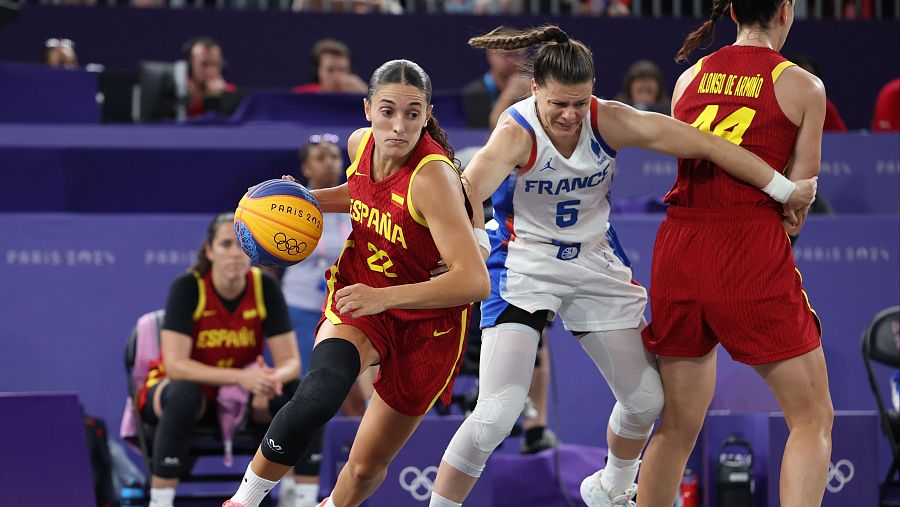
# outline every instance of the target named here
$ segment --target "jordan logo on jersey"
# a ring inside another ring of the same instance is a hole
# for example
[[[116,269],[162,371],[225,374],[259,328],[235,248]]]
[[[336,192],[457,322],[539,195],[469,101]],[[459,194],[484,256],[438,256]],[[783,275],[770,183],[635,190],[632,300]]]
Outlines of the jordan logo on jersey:
[[[551,163],[552,161],[552,156],[546,163],[543,167],[543,168],[538,172],[543,171],[548,169],[556,171],[556,168],[552,167]]]

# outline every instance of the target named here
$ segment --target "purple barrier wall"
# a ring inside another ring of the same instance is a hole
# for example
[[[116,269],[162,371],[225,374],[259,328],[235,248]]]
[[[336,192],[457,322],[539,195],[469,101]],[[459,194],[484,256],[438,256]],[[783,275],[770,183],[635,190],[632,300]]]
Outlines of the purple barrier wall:
[[[672,61],[685,35],[699,24],[693,19],[617,19],[585,17],[548,19],[526,17],[339,15],[222,10],[55,7],[29,3],[24,6],[18,20],[0,33],[0,60],[38,61],[46,37],[68,37],[77,42],[80,61],[101,63],[111,68],[135,69],[138,60],[176,60],[183,42],[201,33],[219,39],[228,63],[224,75],[241,87],[288,87],[309,81],[308,52],[315,41],[324,37],[342,38],[354,51],[355,70],[366,78],[382,62],[394,58],[408,58],[421,63],[432,76],[436,89],[459,88],[485,71],[484,52],[466,47],[467,39],[502,24],[527,27],[555,20],[573,36],[585,41],[593,49],[597,63],[597,93],[607,97],[615,96],[627,67],[636,59],[646,58],[658,62],[667,78],[669,91],[684,67]],[[851,128],[868,128],[875,98],[881,85],[896,77],[900,55],[896,21],[873,22],[809,21],[797,20],[784,49],[784,54],[805,53],[813,57],[821,68],[828,92]],[[717,27],[716,46],[732,42],[736,28],[725,18]],[[860,56],[872,53],[876,47],[878,65]],[[403,33],[404,37],[383,37],[389,33]]]
[[[0,109],[0,122],[5,123],[25,122],[32,123],[100,123],[100,107],[96,102],[98,74],[84,71],[66,71],[38,65],[2,64],[0,68],[0,97],[4,97],[3,105]]]
[[[24,393],[18,394],[0,393],[0,412],[3,416],[0,440],[0,496],[4,505],[15,506],[39,506],[62,505],[74,507],[91,507],[96,505],[84,427],[82,420],[78,397],[74,394],[54,393]],[[53,487],[41,487],[50,483]]]
[[[0,125],[0,172],[9,188],[19,189],[0,201],[0,211],[149,212],[214,212],[232,206],[251,184],[296,170],[296,149],[313,133],[334,132],[344,141],[353,130],[347,127],[310,127],[259,125],[236,128],[205,126],[80,126]],[[840,213],[896,213],[900,207],[900,134],[832,134],[824,137],[819,193]],[[614,203],[648,197],[659,200],[673,185],[677,168],[675,158],[627,148],[619,155],[613,197]],[[448,129],[449,139],[456,149],[483,144],[484,130]],[[360,126],[365,123],[360,107]]]
[[[124,405],[126,385],[123,363],[124,341],[140,314],[163,306],[170,281],[190,265],[210,215],[105,215],[0,213],[0,281],[4,289],[0,298],[0,357],[12,358],[0,372],[0,391],[76,391],[89,412],[105,418],[110,428],[117,428]],[[810,217],[795,252],[807,291],[825,326],[824,343],[835,407],[840,410],[875,410],[862,364],[859,337],[870,319],[881,309],[900,303],[900,218],[893,216]],[[614,400],[603,380],[575,340],[556,325],[550,345],[554,356],[554,413],[559,415],[561,439],[566,442],[604,447],[603,429]],[[778,406],[754,371],[734,363],[723,353],[719,355],[719,382],[712,409],[770,411]],[[614,219],[617,232],[634,264],[636,281],[649,285],[650,254],[660,216],[621,216]],[[887,446],[879,439],[883,473],[886,469]],[[878,382],[887,387],[889,371],[878,369]]]

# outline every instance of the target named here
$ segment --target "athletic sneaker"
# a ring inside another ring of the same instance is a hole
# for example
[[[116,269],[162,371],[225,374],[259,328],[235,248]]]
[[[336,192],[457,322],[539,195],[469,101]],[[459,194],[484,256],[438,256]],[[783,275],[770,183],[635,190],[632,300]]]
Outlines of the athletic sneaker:
[[[633,484],[622,494],[611,496],[609,492],[604,489],[601,479],[603,468],[583,480],[580,487],[580,493],[583,501],[590,507],[610,507],[614,506],[635,507],[636,503],[633,500],[637,491],[637,484]]]
[[[227,500],[223,503],[222,507],[247,507],[243,504],[239,503],[232,500]]]
[[[328,501],[330,497],[326,497],[317,507],[324,507]]]

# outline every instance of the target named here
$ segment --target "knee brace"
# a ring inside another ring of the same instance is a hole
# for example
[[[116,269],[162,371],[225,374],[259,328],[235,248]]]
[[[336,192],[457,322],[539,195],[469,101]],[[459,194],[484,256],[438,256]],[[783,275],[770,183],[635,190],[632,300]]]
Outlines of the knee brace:
[[[191,435],[203,402],[203,394],[200,386],[192,381],[170,381],[165,387],[161,397],[161,401],[163,412],[155,431],[153,454],[153,474],[159,477],[172,479],[180,477],[186,470]]]
[[[322,451],[324,428],[321,428],[317,433],[307,450],[294,467],[295,474],[303,476],[318,476],[320,472],[320,468],[322,457]]]
[[[610,428],[615,434],[624,438],[635,440],[640,440],[648,438],[652,432],[655,422],[662,410],[664,403],[664,397],[661,385],[657,376],[656,378],[642,379],[640,388],[627,397],[624,401],[616,403],[609,420]]]
[[[645,440],[652,431],[654,422],[662,410],[664,399],[662,386],[655,360],[643,346],[638,329],[627,329],[602,332],[588,332],[580,338],[581,345],[595,363],[605,378],[616,398],[617,402],[610,417],[609,424],[611,431],[621,437],[634,440]]]
[[[514,385],[507,385],[496,393],[486,394],[479,399],[471,417],[474,424],[472,439],[474,446],[481,451],[491,453],[510,433],[512,428],[522,411],[528,392],[520,386]]]
[[[261,448],[262,453],[268,460],[285,465],[295,466],[323,426],[334,416],[349,392],[360,370],[360,356],[354,344],[342,339],[326,339],[314,348],[310,361],[309,370],[292,398],[275,416],[264,438]]]
[[[463,473],[473,477],[479,477],[491,453],[510,432],[524,406],[531,377],[540,331],[520,323],[503,323],[484,331],[481,352],[481,373],[479,397],[474,411],[463,423],[452,439],[444,455],[444,461]]]

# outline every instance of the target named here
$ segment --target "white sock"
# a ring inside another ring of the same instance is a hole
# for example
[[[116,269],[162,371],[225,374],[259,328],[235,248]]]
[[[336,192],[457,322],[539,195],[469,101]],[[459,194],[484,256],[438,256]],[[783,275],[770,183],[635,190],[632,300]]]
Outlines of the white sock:
[[[147,507],[173,507],[176,489],[174,488],[151,488],[150,493],[150,501]]]
[[[284,492],[289,489],[293,489],[296,483],[293,476],[288,475],[283,477],[279,483],[280,485],[280,491]]]
[[[321,506],[322,507],[336,507],[336,506],[329,495]]]
[[[430,502],[428,507],[461,507],[463,504],[454,502],[440,495],[435,492],[432,492]]]
[[[295,482],[292,489],[299,499],[304,500],[315,500],[318,498],[319,486],[318,484],[310,483],[303,483]]]
[[[611,498],[624,493],[634,482],[636,478],[640,464],[640,460],[636,458],[631,460],[621,459],[608,452],[607,463],[602,475],[601,481],[604,488],[609,494]]]
[[[295,484],[293,476],[284,476],[279,483],[278,490],[278,502],[277,507],[291,507],[295,499],[295,492],[294,490]]]
[[[274,488],[278,481],[270,481],[257,476],[252,470],[249,464],[238,490],[232,498],[233,501],[243,504],[248,507],[258,507],[263,498]]]

